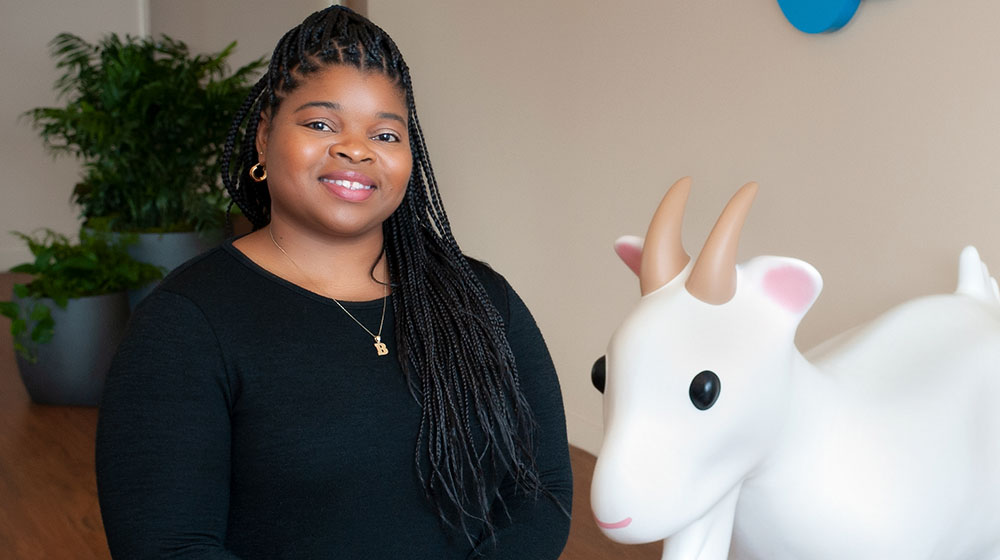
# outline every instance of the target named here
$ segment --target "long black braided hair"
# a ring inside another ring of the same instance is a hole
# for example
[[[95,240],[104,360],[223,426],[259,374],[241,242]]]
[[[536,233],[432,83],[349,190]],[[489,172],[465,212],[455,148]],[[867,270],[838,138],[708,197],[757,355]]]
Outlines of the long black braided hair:
[[[252,181],[249,169],[259,161],[254,139],[263,113],[276,111],[283,97],[311,74],[335,63],[382,73],[395,82],[405,95],[413,170],[401,205],[382,225],[396,322],[397,357],[422,408],[422,418],[416,434],[415,462],[428,499],[444,524],[460,531],[472,541],[470,521],[492,536],[494,525],[490,502],[500,498],[496,475],[506,472],[522,492],[552,495],[542,487],[534,459],[534,419],[519,385],[518,374],[500,315],[454,239],[440,196],[416,112],[409,70],[393,40],[381,28],[345,7],[333,6],[313,14],[283,36],[275,48],[267,72],[253,88],[234,119],[223,149],[223,179],[230,196],[257,230],[270,222],[270,199],[266,181]]]

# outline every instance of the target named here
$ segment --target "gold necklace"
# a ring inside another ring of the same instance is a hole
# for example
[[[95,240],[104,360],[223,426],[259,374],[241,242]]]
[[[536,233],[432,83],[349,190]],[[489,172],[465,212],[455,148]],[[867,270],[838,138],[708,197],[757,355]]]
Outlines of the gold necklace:
[[[383,356],[388,354],[388,349],[385,343],[381,342],[381,334],[384,323],[387,297],[387,285],[383,283],[383,305],[381,318],[378,333],[373,333],[355,317],[335,298],[331,298],[342,310],[374,339],[374,345],[378,356]],[[281,251],[288,260],[298,271],[302,277],[315,287],[312,281],[283,248],[279,245],[274,236],[270,224],[268,230],[270,238],[275,247]],[[320,290],[316,290],[318,294]]]

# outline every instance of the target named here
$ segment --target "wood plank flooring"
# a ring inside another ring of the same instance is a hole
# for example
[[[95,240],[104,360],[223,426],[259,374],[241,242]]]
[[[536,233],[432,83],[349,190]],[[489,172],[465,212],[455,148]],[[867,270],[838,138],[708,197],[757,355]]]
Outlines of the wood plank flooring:
[[[99,512],[96,490],[93,449],[97,415],[97,408],[36,405],[31,403],[19,377],[14,358],[7,319],[0,317],[0,558],[15,560],[106,560],[110,558]],[[653,560],[661,558],[661,544],[627,546],[611,542],[602,535],[594,523],[590,512],[589,491],[595,458],[583,450],[571,448],[574,476],[573,518],[568,545],[559,560]],[[0,273],[0,299],[8,299],[17,275]]]
[[[93,446],[97,415],[96,408],[43,406],[31,403],[17,371],[9,331],[9,321],[4,318],[0,321],[0,557],[16,559],[110,559],[99,513],[94,475],[94,459]],[[0,275],[0,298],[8,300],[15,275]]]

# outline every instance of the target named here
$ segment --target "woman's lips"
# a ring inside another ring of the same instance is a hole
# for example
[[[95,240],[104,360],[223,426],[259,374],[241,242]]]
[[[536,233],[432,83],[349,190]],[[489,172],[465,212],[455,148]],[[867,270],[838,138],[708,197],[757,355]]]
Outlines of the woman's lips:
[[[369,198],[376,188],[374,180],[360,173],[347,171],[340,171],[332,173],[326,174],[318,179],[323,183],[330,192],[339,198],[352,202],[360,202]]]
[[[606,529],[617,529],[626,527],[632,522],[632,518],[628,517],[620,521],[611,523],[603,522],[595,517],[595,520],[599,527]]]
[[[375,186],[375,180],[360,172],[347,170],[337,170],[321,175],[320,179],[326,181],[337,181],[354,182],[369,186]]]

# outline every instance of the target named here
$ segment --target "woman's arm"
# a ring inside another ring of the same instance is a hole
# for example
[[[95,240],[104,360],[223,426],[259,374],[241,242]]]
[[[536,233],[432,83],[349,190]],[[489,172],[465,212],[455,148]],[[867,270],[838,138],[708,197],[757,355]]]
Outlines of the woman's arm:
[[[99,415],[96,456],[99,497],[104,525],[113,557],[125,559],[236,559],[224,547],[227,524],[230,480],[230,408],[232,397],[227,372],[214,332],[199,309],[188,298],[158,290],[137,309],[109,372]]]
[[[494,514],[497,530],[495,543],[487,537],[472,557],[497,559],[538,560],[556,560],[565,546],[569,531],[572,496],[572,478],[562,398],[557,376],[545,343],[528,309],[513,289],[507,286],[508,323],[508,339],[516,361],[521,385],[537,423],[536,440],[536,463],[543,486],[551,495],[540,494],[537,499],[516,488],[511,480],[506,480],[500,490],[510,519],[501,509]]]

